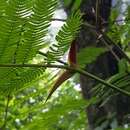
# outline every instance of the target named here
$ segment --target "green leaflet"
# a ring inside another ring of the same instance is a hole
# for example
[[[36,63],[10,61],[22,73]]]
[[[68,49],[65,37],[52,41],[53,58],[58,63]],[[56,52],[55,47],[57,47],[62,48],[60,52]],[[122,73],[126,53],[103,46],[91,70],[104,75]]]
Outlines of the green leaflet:
[[[79,65],[84,68],[86,65],[87,64],[88,64],[94,61],[94,59],[95,61],[98,56],[106,51],[106,49],[104,48],[88,47],[85,48],[80,50],[80,51],[77,56],[78,64]]]
[[[1,77],[0,86],[0,94],[6,95],[6,96],[10,93],[16,93],[14,92],[19,91],[23,89],[24,87],[25,89],[25,86],[30,84],[31,82],[32,84],[34,80],[35,81],[40,78],[41,78],[45,70],[45,68],[11,68],[7,69],[2,69],[6,72],[1,73],[4,74],[0,76]]]
[[[55,62],[56,60],[61,58],[69,48],[71,43],[75,38],[77,34],[78,34],[81,27],[82,22],[81,15],[80,11],[78,10],[77,12],[73,13],[72,14],[67,20],[65,24],[62,26],[55,39],[56,39],[57,43],[51,45],[49,51],[47,53],[48,57],[47,61],[50,62]]]
[[[38,52],[38,50],[43,48],[46,43],[43,39],[46,35],[48,32],[48,27],[50,26],[51,20],[51,19],[56,8],[58,3],[57,0],[32,0],[34,1],[26,0],[12,0],[6,1],[0,0],[0,32],[0,64],[16,64],[27,63],[35,57]],[[21,89],[27,84],[33,81],[39,77],[44,73],[45,69],[37,68],[0,68],[0,93],[6,95]]]
[[[110,83],[116,86],[117,87],[121,88],[121,89],[129,92],[130,91],[129,87],[130,83],[130,73],[126,72],[120,72],[122,73],[114,74],[116,75],[110,77],[110,78],[105,81],[108,83]],[[113,89],[105,87],[104,85],[100,84],[99,84],[95,86],[92,90],[99,99],[97,100],[101,101],[101,106],[102,106],[110,100],[113,96],[118,94],[118,92],[115,92]]]

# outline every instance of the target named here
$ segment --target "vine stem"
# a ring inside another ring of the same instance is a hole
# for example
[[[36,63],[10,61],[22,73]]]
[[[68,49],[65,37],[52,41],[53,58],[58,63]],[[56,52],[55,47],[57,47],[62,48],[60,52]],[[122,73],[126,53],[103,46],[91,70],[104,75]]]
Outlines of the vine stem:
[[[76,67],[72,67],[67,65],[62,65],[48,64],[0,64],[0,67],[5,67],[3,68],[10,67],[20,67],[24,68],[27,67],[42,68],[42,67],[47,68],[57,68],[70,70],[76,73],[77,72],[83,75],[91,78],[94,79],[100,83],[106,86],[107,87],[111,88],[112,89],[125,95],[130,97],[130,93],[122,89],[121,89],[118,87],[112,84],[108,83],[104,80],[86,71],[85,71],[79,67],[75,66]]]

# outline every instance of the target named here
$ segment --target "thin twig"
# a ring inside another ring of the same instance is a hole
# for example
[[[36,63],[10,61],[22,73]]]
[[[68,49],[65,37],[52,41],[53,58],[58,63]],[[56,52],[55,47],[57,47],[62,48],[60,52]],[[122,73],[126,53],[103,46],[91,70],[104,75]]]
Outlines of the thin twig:
[[[90,28],[96,30],[96,27],[95,26],[88,23],[89,22],[84,22],[83,26],[84,24],[85,26]]]
[[[46,68],[55,68],[68,69],[68,66],[62,65],[48,64],[0,64],[0,68],[11,68],[9,67],[15,68],[13,67],[20,68],[25,68],[29,67],[38,68],[43,68],[41,67]]]
[[[109,45],[109,48],[108,48],[113,55],[117,60],[121,59],[116,57],[118,57],[114,51],[110,48],[110,45],[112,45],[116,46],[125,59],[130,63],[130,59],[127,55],[117,44],[113,42],[113,40],[104,33],[102,32],[99,33],[101,34],[97,34],[100,32],[97,32],[97,31],[93,25],[90,25],[86,23],[87,24],[83,24],[86,26],[91,28],[92,32],[94,32],[98,37],[100,36],[98,35],[102,35],[102,38],[101,39],[104,44],[108,44],[107,45],[107,48]],[[104,42],[105,42],[106,43],[104,43]]]
[[[38,53],[43,56],[47,57],[47,54],[44,53],[40,51]],[[62,64],[67,65],[67,63],[63,62],[63,61],[58,59],[57,62],[61,63]]]
[[[117,91],[118,92],[123,94],[127,96],[130,96],[130,93],[122,89],[119,89],[121,88],[115,86],[115,85],[108,83],[104,80],[86,71],[85,71],[82,69],[78,67],[73,67],[64,65],[60,65],[46,64],[0,64],[0,67],[24,67],[22,68],[27,67],[31,67],[42,68],[40,67],[48,68],[46,67],[51,68],[58,68],[70,70],[74,72],[77,72],[91,78],[96,80],[97,81],[101,83],[107,87],[108,87]]]
[[[113,50],[111,46],[107,43],[102,34],[98,34],[97,33],[97,37],[99,35],[99,40],[103,41],[102,42],[103,44],[104,42],[104,44],[112,54],[118,62],[119,60],[120,62],[120,59]]]
[[[106,42],[110,42],[107,44],[110,44],[116,46],[125,59],[130,63],[130,59],[124,51],[115,43],[114,43],[112,39],[105,34],[103,34],[103,36],[106,41]]]
[[[91,25],[86,22],[84,25],[90,28],[93,33],[96,34],[97,38],[98,36],[98,40],[102,41],[105,45],[115,58],[118,62],[120,59],[112,49],[105,39],[103,34],[98,32],[97,31],[95,26]]]
[[[66,22],[66,19],[54,18],[52,18],[51,21],[55,21]]]

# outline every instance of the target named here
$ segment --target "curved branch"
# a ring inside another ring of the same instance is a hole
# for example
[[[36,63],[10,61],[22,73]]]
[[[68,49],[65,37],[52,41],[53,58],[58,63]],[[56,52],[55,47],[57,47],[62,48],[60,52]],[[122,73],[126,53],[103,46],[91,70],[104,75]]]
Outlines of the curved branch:
[[[85,71],[82,69],[78,67],[73,67],[66,65],[61,65],[47,64],[0,64],[0,67],[5,67],[3,68],[10,67],[20,67],[24,68],[27,67],[31,67],[42,68],[40,67],[49,68],[57,68],[70,70],[76,73],[77,72],[83,75],[91,78],[94,79],[100,83],[106,86],[107,87],[108,87],[118,92],[130,97],[130,92],[124,90],[119,88],[119,87],[116,86],[112,84],[108,83],[104,80],[86,71]]]

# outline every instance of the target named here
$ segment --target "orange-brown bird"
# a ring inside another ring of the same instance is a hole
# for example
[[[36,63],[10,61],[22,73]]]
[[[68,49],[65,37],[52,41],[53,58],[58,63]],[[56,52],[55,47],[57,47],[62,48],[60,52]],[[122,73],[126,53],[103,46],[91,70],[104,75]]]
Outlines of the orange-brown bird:
[[[47,97],[45,102],[47,102],[47,101],[52,95],[55,90],[65,81],[74,75],[74,74],[75,73],[70,70],[64,70],[66,71],[62,72],[62,74],[58,77],[56,81],[52,87]],[[71,44],[68,55],[68,62],[69,66],[74,67],[75,67],[77,62],[76,53],[76,40],[73,40],[73,42]]]

